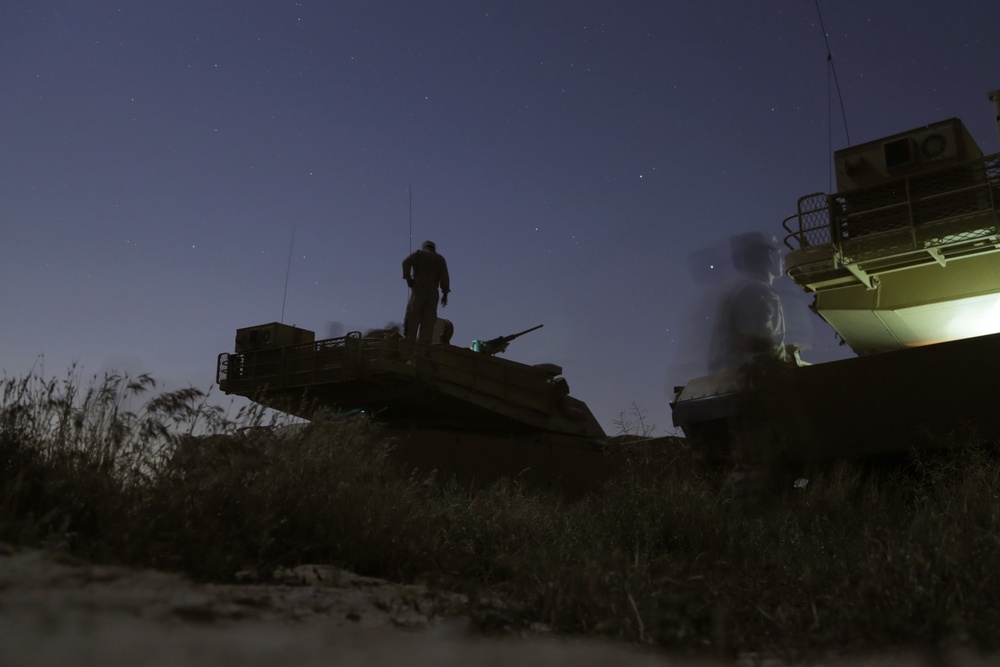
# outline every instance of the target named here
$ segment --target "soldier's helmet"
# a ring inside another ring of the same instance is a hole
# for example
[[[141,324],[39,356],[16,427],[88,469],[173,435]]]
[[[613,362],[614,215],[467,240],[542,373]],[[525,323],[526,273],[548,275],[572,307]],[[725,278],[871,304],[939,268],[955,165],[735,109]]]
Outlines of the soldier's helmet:
[[[422,245],[422,249],[436,250],[436,246],[434,242],[430,240],[425,240]]]
[[[780,264],[776,271],[775,266],[781,259],[777,239],[757,232],[752,232],[732,237],[731,242],[732,257],[735,268],[742,273],[758,274],[762,271],[768,271],[775,274],[780,273]]]

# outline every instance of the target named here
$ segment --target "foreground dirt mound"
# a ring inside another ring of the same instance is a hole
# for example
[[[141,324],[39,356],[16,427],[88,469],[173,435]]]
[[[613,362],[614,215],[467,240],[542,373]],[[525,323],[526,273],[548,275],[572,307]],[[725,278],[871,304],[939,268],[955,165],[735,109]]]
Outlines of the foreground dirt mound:
[[[108,667],[112,665],[243,665],[417,665],[606,665],[626,663],[639,666],[665,664],[661,658],[629,647],[589,642],[567,642],[550,638],[526,640],[483,640],[470,637],[467,618],[460,615],[466,601],[461,596],[360,576],[328,566],[305,566],[279,573],[281,584],[196,585],[177,575],[88,564],[51,552],[21,550],[0,544],[0,665],[75,665]]]
[[[0,612],[17,610],[42,617],[96,611],[124,614],[161,623],[189,622],[218,625],[236,621],[300,621],[321,617],[329,627],[372,628],[386,626],[410,629],[429,628],[461,608],[465,601],[460,596],[433,592],[421,586],[393,584],[383,580],[365,577],[329,566],[305,566],[276,573],[278,585],[195,585],[178,575],[88,564],[60,554],[37,551],[20,551],[0,545]]]
[[[720,662],[678,660],[634,647],[602,641],[558,639],[543,631],[529,637],[486,640],[470,634],[462,596],[355,575],[329,566],[305,566],[279,573],[280,584],[196,585],[177,575],[88,564],[57,553],[17,549],[0,543],[0,667],[51,665],[89,667],[190,665],[195,667],[237,664],[246,667],[285,665],[404,665],[418,667],[448,665],[559,667],[628,665],[632,667],[725,664]],[[969,655],[915,655],[857,661],[823,661],[824,665],[963,667],[996,663]],[[730,664],[779,666],[785,663],[746,654]]]

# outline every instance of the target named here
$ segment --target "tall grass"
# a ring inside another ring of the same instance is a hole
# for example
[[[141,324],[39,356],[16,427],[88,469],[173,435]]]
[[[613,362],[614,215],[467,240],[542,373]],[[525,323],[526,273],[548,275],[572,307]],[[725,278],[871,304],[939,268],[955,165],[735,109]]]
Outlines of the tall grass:
[[[695,454],[682,444],[656,448],[630,443],[619,472],[600,492],[571,502],[505,481],[479,489],[403,469],[392,455],[392,434],[362,419],[294,427],[265,421],[260,411],[248,410],[227,418],[197,389],[148,396],[156,385],[151,379],[108,376],[83,389],[73,373],[63,381],[5,380],[0,408],[0,540],[72,550],[93,559],[182,571],[199,580],[226,581],[246,572],[264,580],[278,567],[320,562],[401,581],[421,580],[469,593],[469,613],[484,631],[544,625],[559,632],[595,634],[678,649],[726,655],[753,649],[799,657],[875,648],[960,645],[992,650],[1000,647],[1000,617],[994,604],[1000,593],[1000,465],[990,444],[971,439],[881,473],[844,462],[812,478],[806,489],[789,490],[752,509],[737,503],[698,467]]]

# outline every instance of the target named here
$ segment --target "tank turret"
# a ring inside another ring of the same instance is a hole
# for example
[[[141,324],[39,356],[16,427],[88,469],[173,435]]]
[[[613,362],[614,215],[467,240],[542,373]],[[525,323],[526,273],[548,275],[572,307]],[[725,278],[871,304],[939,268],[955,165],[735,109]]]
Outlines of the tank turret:
[[[814,309],[858,355],[864,355],[1000,332],[1000,198],[1000,156],[984,156],[960,120],[950,119],[835,152],[838,193],[808,195],[799,200],[797,213],[786,220],[786,274],[806,291],[815,294]]]

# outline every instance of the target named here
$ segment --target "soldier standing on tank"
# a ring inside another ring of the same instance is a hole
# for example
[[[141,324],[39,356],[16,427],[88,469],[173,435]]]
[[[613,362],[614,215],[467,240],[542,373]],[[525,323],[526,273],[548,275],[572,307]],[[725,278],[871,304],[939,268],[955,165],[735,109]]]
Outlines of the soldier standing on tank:
[[[404,319],[404,337],[408,340],[419,340],[425,343],[431,342],[435,324],[437,319],[437,307],[440,287],[440,299],[442,307],[447,307],[450,284],[447,264],[444,257],[436,252],[436,244],[429,240],[424,242],[419,250],[413,252],[402,261],[403,276],[411,290]]]

